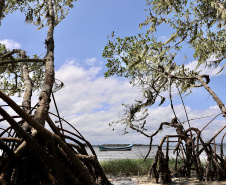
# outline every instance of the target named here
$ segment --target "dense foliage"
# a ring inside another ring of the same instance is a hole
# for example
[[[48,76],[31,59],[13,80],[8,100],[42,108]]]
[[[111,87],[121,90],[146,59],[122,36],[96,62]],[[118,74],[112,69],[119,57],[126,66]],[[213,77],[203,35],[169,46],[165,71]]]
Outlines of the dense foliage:
[[[25,14],[25,21],[28,23],[32,23],[40,28],[41,28],[48,25],[46,22],[49,16],[48,9],[48,1],[44,1],[34,0],[36,1],[30,0],[19,0],[21,1],[13,0],[6,0],[5,3],[3,16],[5,16],[9,13],[12,13],[18,10]],[[57,25],[60,21],[64,19],[68,12],[69,8],[70,8],[74,7],[72,3],[77,0],[57,0],[52,3],[54,3],[55,25]]]
[[[10,96],[15,94],[17,93],[20,97],[24,90],[24,80],[23,65],[26,65],[27,69],[30,74],[32,82],[32,89],[33,91],[38,90],[41,88],[43,82],[44,74],[44,63],[43,61],[38,59],[38,58],[35,54],[33,60],[34,61],[36,62],[21,62],[21,58],[20,55],[15,51],[17,50],[10,51],[6,48],[4,44],[0,44],[0,54],[1,52],[0,60],[0,64],[1,68],[0,71],[0,89],[2,90]],[[27,56],[25,57],[28,59],[31,57]],[[13,55],[9,55],[10,52]]]
[[[160,105],[163,103],[167,97],[171,98],[171,92],[169,92],[169,96],[164,97],[166,91],[171,90],[171,86],[179,88],[180,93],[191,93],[191,88],[203,86],[202,82],[196,77],[201,76],[205,81],[208,85],[210,79],[208,75],[200,75],[200,71],[187,68],[177,57],[184,48],[188,46],[194,49],[193,57],[198,60],[198,66],[202,64],[207,67],[213,66],[217,67],[225,58],[225,39],[226,35],[225,28],[225,1],[220,1],[176,1],[155,0],[147,2],[149,14],[144,22],[139,27],[148,26],[148,31],[144,34],[139,34],[136,36],[125,37],[125,38],[115,37],[114,32],[109,37],[108,43],[105,47],[103,53],[103,57],[107,59],[107,64],[108,70],[105,74],[106,78],[114,75],[127,77],[133,85],[140,87],[143,94],[143,100],[136,100],[136,103],[132,105],[126,105],[124,122],[128,125],[128,119],[130,124],[133,122],[145,119],[147,115],[145,108],[149,107],[161,98]],[[171,35],[167,41],[163,43],[156,35],[161,26],[169,26],[169,31],[171,31]],[[135,113],[144,111],[143,117],[136,118]],[[139,127],[144,128],[144,122],[141,122]]]

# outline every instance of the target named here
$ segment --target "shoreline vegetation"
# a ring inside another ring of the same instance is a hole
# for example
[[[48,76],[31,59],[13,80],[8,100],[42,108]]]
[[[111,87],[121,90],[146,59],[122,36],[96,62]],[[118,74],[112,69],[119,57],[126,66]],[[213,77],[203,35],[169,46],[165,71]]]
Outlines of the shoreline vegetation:
[[[123,175],[127,176],[132,175],[147,175],[150,167],[154,160],[155,159],[148,159],[144,161],[143,159],[116,159],[114,160],[103,161],[101,162],[100,163],[105,173],[109,175],[119,176]]]
[[[120,184],[129,185],[135,184],[144,185],[156,185],[155,179],[150,175],[149,174],[149,170],[154,160],[153,158],[150,158],[145,160],[143,159],[117,159],[105,161],[100,162],[101,165],[106,175],[109,179],[114,185],[122,185]],[[209,181],[201,182],[197,180],[194,172],[191,176],[192,177],[188,178],[181,176],[179,172],[178,175],[180,176],[173,176],[172,180],[172,184],[185,185],[202,185],[206,184],[211,185],[217,185],[219,184],[226,185],[226,181],[225,180],[221,181]],[[172,157],[169,160],[169,168],[173,173],[174,171],[175,165],[175,161]],[[178,162],[178,170],[183,164],[183,163],[179,161]],[[202,164],[205,169],[206,164],[206,160],[203,160]]]
[[[123,175],[127,176],[134,175],[140,176],[141,175],[148,175],[149,171],[150,168],[154,161],[153,157],[145,160],[143,159],[117,159],[105,161],[100,162],[101,165],[104,171],[107,175],[112,175],[119,176]],[[172,170],[174,170],[175,164],[175,159],[171,158],[169,161],[169,168]],[[178,169],[181,167],[180,164],[182,165],[183,163],[179,161],[178,162]]]

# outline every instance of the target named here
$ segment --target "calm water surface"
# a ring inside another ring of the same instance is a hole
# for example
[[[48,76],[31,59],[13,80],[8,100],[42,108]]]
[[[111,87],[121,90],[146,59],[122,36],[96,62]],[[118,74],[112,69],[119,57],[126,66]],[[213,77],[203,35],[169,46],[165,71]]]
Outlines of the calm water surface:
[[[150,146],[133,146],[131,151],[99,151],[99,150],[98,146],[95,146],[93,147],[97,155],[99,161],[113,160],[116,159],[141,159],[145,157],[148,151],[149,147]],[[154,158],[155,155],[157,150],[157,146],[153,146],[152,149],[152,150],[149,155],[149,158]],[[173,150],[170,150],[169,153],[169,157],[174,157],[177,156],[173,154]],[[207,156],[203,153],[200,157],[201,159],[205,159],[206,157]],[[226,156],[226,146],[224,143],[224,156]],[[217,153],[220,154],[220,147],[217,147]],[[170,149],[174,149],[173,145],[172,147],[171,145]],[[91,154],[91,153],[88,149],[88,153]],[[165,147],[163,147],[163,149],[167,148]],[[166,152],[165,151],[165,150],[162,151]]]

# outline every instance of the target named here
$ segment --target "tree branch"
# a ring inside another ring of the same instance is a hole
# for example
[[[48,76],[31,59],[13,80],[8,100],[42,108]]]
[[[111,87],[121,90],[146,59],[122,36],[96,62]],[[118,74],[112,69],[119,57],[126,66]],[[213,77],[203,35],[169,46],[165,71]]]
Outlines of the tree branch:
[[[0,62],[0,66],[2,66],[8,64],[16,63],[21,62],[43,62],[44,64],[45,60],[43,59],[17,59],[19,60],[14,60],[4,61]]]
[[[5,102],[9,104],[12,109],[33,127],[43,136],[48,139],[54,139],[67,154],[71,160],[74,166],[79,170],[78,172],[81,177],[85,179],[87,185],[88,184],[95,184],[93,179],[90,175],[89,177],[89,173],[88,169],[83,166],[83,164],[68,145],[58,136],[52,133],[46,129],[34,119],[33,119],[26,113],[10,98],[1,91],[0,92],[0,96]],[[50,165],[51,166],[53,165],[48,163],[52,163],[52,158],[48,157],[50,156],[48,155],[44,157],[42,156],[45,155],[45,151],[35,142],[31,141],[31,139],[33,140],[14,120],[9,117],[10,121],[12,121],[13,125],[17,127],[15,128],[20,131],[20,132],[24,137],[23,136],[24,140],[26,138],[30,147],[34,149],[39,150],[36,153],[40,159],[44,159],[48,161],[43,161]],[[2,114],[10,116],[5,111],[5,110],[0,107],[1,113]],[[24,148],[26,146],[26,142],[21,145],[21,148]],[[6,117],[8,121],[8,119],[6,116],[5,119]]]
[[[12,55],[16,53],[22,53],[20,52],[24,50],[18,49],[13,49],[13,50],[7,53],[2,56],[2,59],[11,58],[12,58]]]
[[[4,149],[4,153],[5,151],[11,159],[15,159],[15,155],[11,149],[1,140],[0,141],[0,147],[3,151]]]
[[[206,83],[207,85],[210,81],[209,75],[202,75],[193,77],[179,76],[174,75],[167,72],[165,70],[160,64],[158,67],[161,71],[161,73],[163,73],[165,75],[170,78],[177,79],[188,80],[190,79],[195,80],[199,80],[199,78],[204,78],[206,79]],[[198,85],[194,86],[197,87],[201,87]]]
[[[41,146],[37,144],[35,140],[27,134],[13,118],[2,108],[0,106],[0,113],[10,124],[12,126],[19,136],[23,138],[27,143],[29,147],[33,152],[34,153],[43,161],[51,166],[51,163],[52,159],[47,155],[45,151]]]
[[[226,110],[225,106],[218,96],[214,93],[214,92],[207,84],[202,78],[202,76],[197,76],[197,78],[205,88],[210,94],[212,97],[216,102],[222,112],[224,117],[226,118]]]
[[[0,21],[2,19],[3,11],[3,9],[5,5],[5,0],[0,0]]]
[[[18,143],[22,141],[22,139],[21,138],[9,137],[4,137],[0,138],[1,141],[13,142],[17,142]]]

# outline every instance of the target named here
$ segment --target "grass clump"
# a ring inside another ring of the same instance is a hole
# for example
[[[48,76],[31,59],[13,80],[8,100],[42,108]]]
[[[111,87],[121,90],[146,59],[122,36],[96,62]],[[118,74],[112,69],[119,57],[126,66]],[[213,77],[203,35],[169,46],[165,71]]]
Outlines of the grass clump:
[[[105,173],[109,175],[113,175],[117,176],[126,175],[126,176],[133,175],[139,175],[137,176],[147,175],[149,172],[150,168],[152,165],[154,161],[154,159],[149,159],[151,158],[145,160],[141,159],[120,159],[105,161],[100,162],[101,165]],[[168,166],[169,168],[172,173],[173,174],[177,172],[179,176],[181,175],[180,170],[181,167],[184,166],[184,163],[182,159],[178,159],[177,162],[177,171],[175,171],[175,165],[176,161],[174,158],[170,158],[169,161]],[[202,161],[203,170],[206,166],[206,161]],[[160,164],[157,164],[157,169],[159,165]],[[191,167],[194,168],[194,166]]]
[[[111,174],[116,175],[120,174],[127,175],[139,175],[148,174],[148,172],[154,160],[155,159],[148,159],[144,161],[143,159],[116,159],[118,160],[113,160],[105,161],[101,162],[101,165],[106,174]]]
[[[149,159],[151,158],[145,160],[141,159],[119,159],[106,161],[100,162],[101,165],[103,169],[106,174],[117,175],[147,175],[149,172],[150,168],[152,165],[154,161],[154,159]],[[169,161],[168,166],[169,164],[169,169],[173,172],[175,168],[175,159],[171,158]],[[178,173],[180,168],[180,167],[184,165],[183,161],[180,159],[178,159],[177,163],[177,167]],[[157,167],[159,165],[158,163]]]

